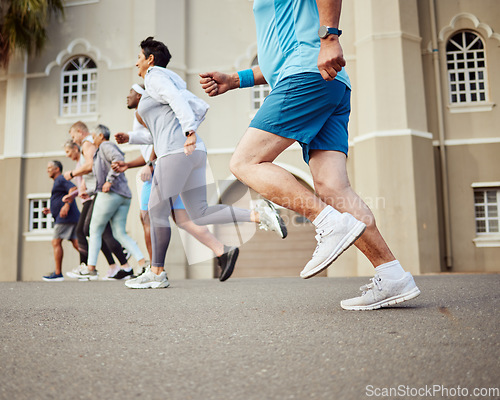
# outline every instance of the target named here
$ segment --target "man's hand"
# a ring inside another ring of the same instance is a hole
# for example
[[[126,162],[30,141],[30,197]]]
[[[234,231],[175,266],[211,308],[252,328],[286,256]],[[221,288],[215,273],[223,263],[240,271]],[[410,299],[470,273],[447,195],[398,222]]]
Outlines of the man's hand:
[[[65,218],[69,215],[68,214],[70,208],[70,205],[67,203],[65,203],[61,209],[59,215],[61,218]]]
[[[190,134],[187,138],[184,145],[184,152],[187,156],[191,155],[194,151],[196,147],[196,142],[197,138],[195,132],[190,130]]]
[[[81,192],[80,195],[79,195],[82,200],[86,200],[90,198],[89,194],[85,191],[86,192]]]
[[[102,187],[102,192],[106,193],[110,191],[112,184],[111,182],[105,182]]]
[[[46,207],[44,208],[43,208],[42,212],[45,216],[46,215],[50,214],[50,209]]]
[[[116,172],[121,173],[125,172],[128,168],[127,162],[118,160],[119,161],[116,161],[111,164],[111,168]]]
[[[200,83],[205,92],[211,97],[213,97],[224,93],[231,89],[235,89],[239,87],[239,78],[237,74],[230,75],[218,72],[208,72],[204,73],[200,73]]]
[[[337,36],[333,35],[329,35],[326,39],[322,39],[320,51],[318,58],[318,68],[323,78],[327,81],[332,81],[346,64],[346,62],[343,56],[343,51]]]
[[[114,135],[115,139],[118,144],[128,143],[129,141],[129,136],[127,133],[119,132]]]
[[[151,172],[152,167],[146,165],[142,167],[140,171],[140,177],[143,182],[147,182],[147,181],[151,180],[152,176],[152,170]]]

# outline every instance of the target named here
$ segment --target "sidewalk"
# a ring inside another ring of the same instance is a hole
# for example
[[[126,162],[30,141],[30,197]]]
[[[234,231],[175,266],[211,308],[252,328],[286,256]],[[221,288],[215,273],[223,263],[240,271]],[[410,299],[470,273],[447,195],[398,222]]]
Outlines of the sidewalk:
[[[129,290],[120,282],[77,282],[68,280],[60,283],[32,282],[0,283],[0,399],[193,399],[206,400],[327,399],[356,400],[368,398],[451,398],[472,399],[499,398],[500,377],[500,274],[446,275],[415,277],[422,294],[418,298],[393,308],[367,312],[343,311],[339,304],[341,299],[358,295],[358,287],[368,282],[366,278],[318,278],[230,279],[222,284],[216,280],[193,280],[173,281],[171,288],[159,290]],[[496,388],[491,396],[473,396],[473,389]]]

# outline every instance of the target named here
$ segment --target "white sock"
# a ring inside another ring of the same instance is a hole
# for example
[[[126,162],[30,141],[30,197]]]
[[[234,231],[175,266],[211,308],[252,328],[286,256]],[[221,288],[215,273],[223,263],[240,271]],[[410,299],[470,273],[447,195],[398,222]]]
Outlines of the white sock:
[[[316,228],[320,228],[324,225],[325,225],[329,222],[330,218],[334,218],[339,216],[341,215],[339,211],[328,205],[328,206],[323,209],[318,216],[314,219],[313,224]]]
[[[132,267],[128,266],[130,267],[124,268],[124,271],[128,272],[132,270]]]
[[[402,278],[405,272],[398,260],[395,260],[390,262],[382,264],[375,268],[376,273],[382,278],[393,280],[398,280]]]

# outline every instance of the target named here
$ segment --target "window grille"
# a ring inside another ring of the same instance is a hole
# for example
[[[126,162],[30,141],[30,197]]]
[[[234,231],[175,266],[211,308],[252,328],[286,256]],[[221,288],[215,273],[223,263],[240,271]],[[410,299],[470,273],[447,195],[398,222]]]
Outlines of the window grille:
[[[63,68],[61,79],[60,116],[74,116],[97,113],[97,66],[91,58],[84,56],[80,56],[70,59]]]
[[[51,214],[44,215],[42,211],[45,207],[50,209],[50,198],[34,198],[30,200],[30,207],[29,230],[31,232],[43,232],[48,231],[53,229],[53,218]]]
[[[447,68],[448,72],[450,101],[451,104],[461,104],[487,102],[486,62],[484,44],[480,37],[474,33],[469,31],[464,31],[456,34],[449,39],[446,48]]]
[[[476,232],[478,234],[486,234],[499,233],[499,216],[498,211],[500,203],[500,189],[490,188],[485,189],[476,189],[474,192],[474,204],[475,210]]]

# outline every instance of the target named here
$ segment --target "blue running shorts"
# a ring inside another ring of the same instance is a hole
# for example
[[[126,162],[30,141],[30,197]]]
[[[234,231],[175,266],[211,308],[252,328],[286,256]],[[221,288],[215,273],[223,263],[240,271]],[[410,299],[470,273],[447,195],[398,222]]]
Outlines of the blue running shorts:
[[[304,160],[308,164],[310,150],[323,150],[340,151],[347,155],[348,151],[348,124],[350,112],[350,100],[351,90],[343,83],[337,80],[325,81],[319,73],[301,73],[282,79],[266,98],[251,123],[251,127],[296,140],[302,147]]]
[[[152,182],[152,180],[148,180],[150,181],[143,182],[143,184],[141,192],[140,210],[144,211],[148,211],[148,205],[151,192]],[[172,207],[174,209],[185,209],[185,208],[180,196],[178,196]]]

